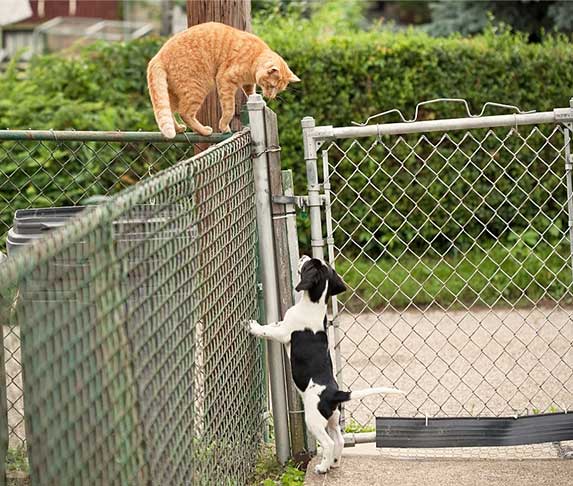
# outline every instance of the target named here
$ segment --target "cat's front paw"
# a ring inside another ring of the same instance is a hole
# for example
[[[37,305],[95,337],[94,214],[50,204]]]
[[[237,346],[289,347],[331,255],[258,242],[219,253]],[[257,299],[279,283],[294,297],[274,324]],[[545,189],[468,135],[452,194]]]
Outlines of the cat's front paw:
[[[226,122],[225,120],[221,118],[219,121],[219,131],[222,133],[230,132],[231,130],[231,126],[230,128],[228,119]]]

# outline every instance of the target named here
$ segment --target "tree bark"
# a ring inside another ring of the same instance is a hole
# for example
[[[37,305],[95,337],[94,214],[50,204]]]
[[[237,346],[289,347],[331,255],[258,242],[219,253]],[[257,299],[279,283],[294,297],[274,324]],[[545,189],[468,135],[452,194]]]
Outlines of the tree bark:
[[[160,34],[163,36],[168,36],[172,34],[172,14],[173,4],[172,0],[161,0],[161,23]]]
[[[251,0],[187,0],[187,22],[189,27],[202,23],[214,21],[226,24],[241,30],[251,32]],[[207,97],[197,115],[198,120],[205,125],[211,126],[214,131],[218,131],[218,122],[221,115],[221,110],[215,89]],[[240,117],[240,110],[246,99],[245,95],[239,90],[236,97],[235,115],[231,123],[231,130],[237,130],[241,128]],[[202,144],[197,144],[196,152],[200,152],[207,147]]]

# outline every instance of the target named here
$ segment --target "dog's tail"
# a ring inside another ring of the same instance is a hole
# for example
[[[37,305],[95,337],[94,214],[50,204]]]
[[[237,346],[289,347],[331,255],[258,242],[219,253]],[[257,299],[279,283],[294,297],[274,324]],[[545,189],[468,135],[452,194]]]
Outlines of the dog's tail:
[[[335,395],[334,400],[340,402],[344,402],[357,399],[360,399],[370,395],[381,394],[404,394],[404,392],[398,389],[389,387],[376,387],[372,388],[367,388],[362,390],[350,391],[344,391],[338,390]]]

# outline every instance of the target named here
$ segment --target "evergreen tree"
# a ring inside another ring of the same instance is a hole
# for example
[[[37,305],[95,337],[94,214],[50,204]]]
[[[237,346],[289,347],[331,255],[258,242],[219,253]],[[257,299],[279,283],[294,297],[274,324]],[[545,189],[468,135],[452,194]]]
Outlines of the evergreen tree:
[[[457,32],[463,35],[470,35],[482,32],[489,22],[489,14],[493,15],[495,21],[500,21],[507,24],[517,31],[528,33],[531,41],[538,41],[544,32],[557,30],[563,32],[573,32],[573,2],[562,0],[547,1],[529,0],[503,1],[451,1],[441,0],[430,3],[432,21],[426,27],[430,34],[438,36],[445,36]]]

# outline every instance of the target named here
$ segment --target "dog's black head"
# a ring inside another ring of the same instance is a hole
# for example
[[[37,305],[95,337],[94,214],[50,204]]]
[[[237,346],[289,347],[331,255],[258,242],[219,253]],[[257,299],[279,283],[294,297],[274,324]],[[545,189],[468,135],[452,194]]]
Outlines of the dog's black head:
[[[299,271],[301,278],[300,282],[296,287],[296,291],[307,291],[312,302],[318,302],[323,293],[328,281],[328,287],[326,299],[333,295],[336,295],[346,290],[346,287],[341,277],[327,264],[321,260],[304,255],[299,261]]]

